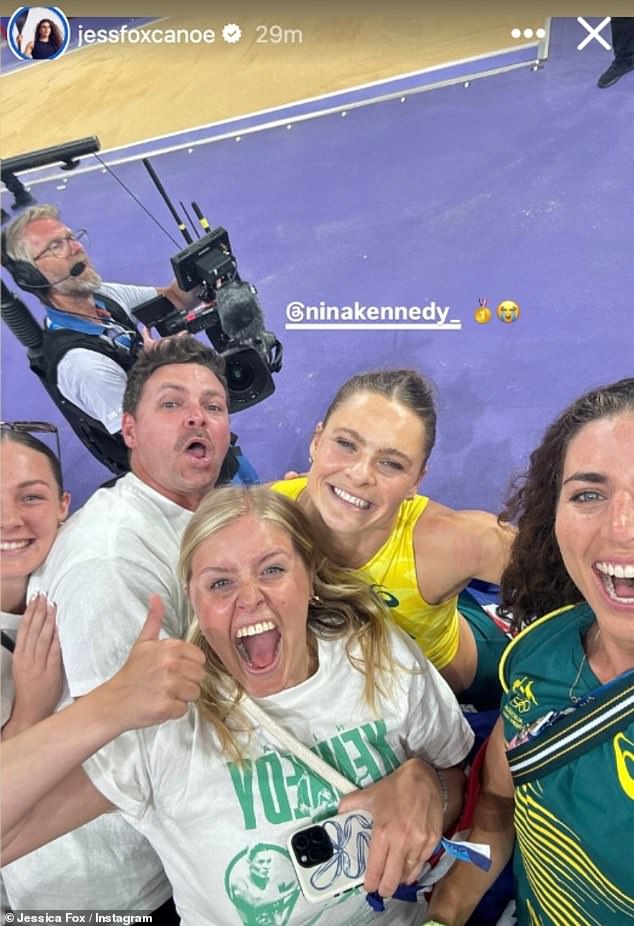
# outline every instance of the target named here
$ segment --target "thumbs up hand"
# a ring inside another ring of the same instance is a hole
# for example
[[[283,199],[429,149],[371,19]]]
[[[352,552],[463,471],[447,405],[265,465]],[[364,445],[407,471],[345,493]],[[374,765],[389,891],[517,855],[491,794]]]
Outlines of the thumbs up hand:
[[[146,621],[123,667],[103,688],[108,691],[110,704],[108,709],[117,711],[121,730],[136,729],[161,723],[184,715],[188,703],[197,700],[204,675],[205,656],[198,647],[178,639],[158,639],[165,614],[164,602],[157,594],[150,597]]]

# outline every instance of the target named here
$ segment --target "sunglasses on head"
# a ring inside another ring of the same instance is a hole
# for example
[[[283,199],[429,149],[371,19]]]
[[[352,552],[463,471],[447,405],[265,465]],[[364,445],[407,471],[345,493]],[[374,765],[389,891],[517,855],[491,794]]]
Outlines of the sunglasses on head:
[[[55,435],[56,446],[57,450],[57,457],[61,465],[61,448],[58,429],[56,425],[41,421],[0,421],[0,431],[9,431],[21,433],[27,433],[34,436],[42,433]]]

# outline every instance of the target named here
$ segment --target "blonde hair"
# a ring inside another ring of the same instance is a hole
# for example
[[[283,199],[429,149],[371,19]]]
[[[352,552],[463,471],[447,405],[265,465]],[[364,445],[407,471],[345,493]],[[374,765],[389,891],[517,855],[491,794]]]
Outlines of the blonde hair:
[[[36,266],[29,246],[24,239],[26,228],[32,223],[41,219],[53,219],[61,221],[58,208],[51,204],[42,204],[29,207],[10,223],[4,234],[4,245],[7,255],[13,260],[21,260]]]
[[[346,654],[352,666],[364,675],[364,698],[372,710],[376,710],[376,694],[388,691],[393,664],[386,622],[390,616],[385,605],[367,582],[349,571],[335,566],[326,558],[309,520],[297,503],[263,486],[247,488],[229,486],[212,490],[204,499],[192,517],[182,539],[179,572],[185,586],[189,585],[193,556],[201,543],[238,519],[249,516],[273,523],[288,534],[294,548],[313,577],[314,596],[308,604],[308,630],[321,639],[345,639]],[[206,673],[198,703],[199,710],[212,724],[220,741],[222,751],[233,759],[242,762],[241,735],[249,732],[250,726],[238,706],[244,691],[227,672],[222,662],[208,644],[190,607],[190,626],[188,640],[198,646],[206,656]],[[358,646],[360,656],[353,653]]]

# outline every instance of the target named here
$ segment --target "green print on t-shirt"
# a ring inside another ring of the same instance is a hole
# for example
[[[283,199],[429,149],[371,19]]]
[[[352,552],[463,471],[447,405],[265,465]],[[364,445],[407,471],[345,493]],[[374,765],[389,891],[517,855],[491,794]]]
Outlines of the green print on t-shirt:
[[[336,808],[338,797],[321,779],[303,767],[292,755],[270,751],[254,760],[247,760],[242,764],[226,763],[242,810],[246,830],[256,829],[259,813],[270,823],[281,824],[300,818],[319,816]],[[378,781],[402,764],[386,739],[386,725],[382,719],[343,732],[312,747],[326,762],[359,787]]]

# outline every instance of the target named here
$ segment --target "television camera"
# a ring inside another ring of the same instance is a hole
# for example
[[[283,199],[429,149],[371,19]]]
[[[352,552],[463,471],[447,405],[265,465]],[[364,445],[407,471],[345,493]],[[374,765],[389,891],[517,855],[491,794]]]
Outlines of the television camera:
[[[176,309],[166,297],[159,296],[135,307],[133,314],[144,325],[155,328],[163,337],[185,331],[195,334],[203,331],[225,360],[231,412],[235,412],[262,401],[273,393],[275,387],[271,374],[281,370],[283,349],[275,334],[265,330],[265,323],[254,286],[240,279],[225,228],[216,228],[171,259],[176,279],[181,289],[188,291],[198,286],[198,295],[204,303],[191,310]]]
[[[160,296],[134,308],[134,316],[147,327],[154,327],[163,337],[185,331],[195,334],[203,331],[225,361],[231,413],[256,404],[271,395],[276,389],[271,375],[281,370],[283,354],[282,344],[273,332],[265,330],[265,321],[254,286],[240,278],[227,231],[221,227],[211,229],[197,203],[192,202],[191,206],[205,234],[194,241],[173,205],[148,159],[143,159],[143,163],[185,238],[187,246],[170,259],[178,286],[185,291],[197,290],[202,304],[191,310],[176,309],[167,298]]]
[[[191,203],[205,234],[194,241],[179,219],[178,225],[188,245],[170,260],[180,288],[188,292],[197,287],[202,304],[191,310],[179,310],[165,297],[158,297],[135,308],[134,314],[143,324],[155,327],[163,337],[186,330],[193,334],[204,331],[214,347],[225,358],[230,411],[235,412],[262,401],[275,391],[272,375],[281,369],[283,348],[275,333],[265,330],[264,316],[257,300],[255,287],[240,279],[227,232],[223,227],[212,230],[196,204]],[[57,387],[56,378],[50,375],[43,343],[43,329],[26,304],[2,282],[1,317],[27,351],[30,367],[82,442],[96,458],[114,473],[119,474],[129,469],[127,450],[120,434],[110,435],[101,423],[91,418],[66,399]],[[28,262],[11,260],[6,252],[3,233],[2,261],[20,287],[48,305],[49,280]],[[61,160],[71,168],[70,154],[82,155],[84,143],[90,142],[90,151],[99,150],[99,140],[95,138],[21,156],[11,168],[15,171]],[[233,445],[223,464],[221,479],[227,482],[239,468],[240,449]],[[176,213],[149,163],[143,161],[175,217]],[[71,276],[79,275],[84,268],[80,261],[70,272]]]

